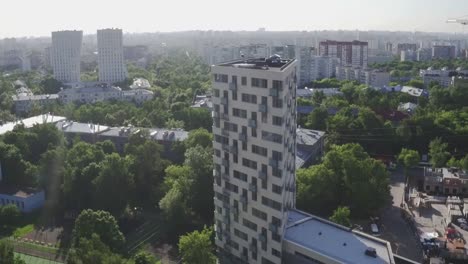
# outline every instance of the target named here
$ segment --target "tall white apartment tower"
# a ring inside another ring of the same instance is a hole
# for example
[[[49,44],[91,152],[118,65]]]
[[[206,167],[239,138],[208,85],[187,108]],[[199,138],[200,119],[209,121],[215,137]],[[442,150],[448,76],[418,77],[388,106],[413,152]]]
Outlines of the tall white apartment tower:
[[[295,206],[295,192],[296,92],[296,60],[283,60],[276,55],[266,59],[248,59],[212,66],[213,95],[214,171],[214,192],[216,241],[220,262],[225,263],[281,263],[282,245],[289,210]]]
[[[123,51],[123,35],[121,29],[103,29],[97,31],[98,60],[99,81],[104,82],[113,83],[122,81],[127,78],[127,72],[124,60]]]
[[[80,73],[81,51],[83,32],[74,30],[75,31],[62,31],[52,32],[52,45],[50,51],[50,59],[54,74],[54,78],[62,82],[80,82]]]

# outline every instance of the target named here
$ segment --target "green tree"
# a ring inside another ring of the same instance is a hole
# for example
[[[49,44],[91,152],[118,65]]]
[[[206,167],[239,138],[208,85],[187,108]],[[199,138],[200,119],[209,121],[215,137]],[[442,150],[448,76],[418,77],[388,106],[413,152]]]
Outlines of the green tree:
[[[400,153],[398,157],[398,160],[403,164],[405,171],[405,176],[408,177],[408,169],[415,166],[419,163],[420,159],[420,157],[419,153],[415,150],[414,150],[403,148]]]
[[[344,226],[349,227],[351,226],[350,217],[350,213],[351,215],[350,209],[347,207],[338,207],[333,213],[331,217],[330,218],[331,221]]]
[[[320,106],[324,100],[326,98],[324,92],[319,90],[319,91],[314,92],[311,99],[314,106]]]
[[[94,211],[90,209],[87,209],[82,211],[76,220],[73,232],[73,242],[75,247],[81,247],[81,239],[94,239],[95,234],[99,236],[100,240],[114,252],[118,252],[124,248],[125,238],[119,229],[116,219],[108,212],[104,211]]]
[[[157,264],[157,262],[158,262],[156,258],[150,254],[146,252],[140,252],[136,254],[134,258],[135,262],[135,264]]]
[[[213,186],[213,180],[212,174],[213,170],[213,163],[212,158],[213,152],[212,148],[204,148],[199,145],[187,150],[185,156],[185,161],[184,165],[191,168],[190,173],[191,171],[190,177],[192,182],[189,201],[194,212],[201,218],[203,223],[206,223],[212,221],[213,217],[214,206],[212,200],[214,196],[214,192],[212,188],[206,188],[206,186]]]
[[[214,254],[214,247],[212,243],[211,238],[213,231],[205,227],[202,231],[195,231],[191,233],[181,236],[178,245],[180,253],[182,257],[182,262],[188,264],[202,263],[207,264],[212,264],[216,263],[216,258]]]
[[[429,145],[429,151],[430,161],[432,165],[434,168],[446,166],[445,165],[447,161],[450,156],[450,154],[447,150],[448,148],[448,144],[443,142],[441,138],[437,138],[433,140],[432,140]]]
[[[0,224],[7,225],[14,225],[19,220],[20,216],[20,212],[17,206],[12,204],[8,204],[0,207]]]
[[[468,171],[468,155],[466,155],[461,161],[460,163],[462,168],[467,171]]]
[[[3,183],[12,185],[31,186],[36,186],[38,182],[38,172],[36,167],[28,161],[24,160],[22,155],[20,149],[14,145],[8,144],[3,143],[5,142],[0,142],[0,159],[1,167],[3,175]]]
[[[334,208],[341,206],[348,206],[355,216],[366,216],[377,210],[387,202],[389,197],[389,190],[388,186],[389,180],[388,173],[382,163],[371,158],[359,144],[346,144],[339,146],[335,145],[331,147],[330,151],[325,155],[323,163],[306,169],[300,169],[297,173],[297,203],[298,207],[310,212],[320,212],[323,214],[330,214]]]
[[[44,94],[54,94],[58,93],[63,86],[63,85],[64,84],[50,76],[41,81],[40,85]]]
[[[106,156],[104,160],[100,164],[101,169],[98,176],[92,181],[96,189],[95,196],[95,203],[98,208],[111,212],[114,216],[120,216],[124,211],[132,197],[134,186],[134,175],[129,170],[130,164],[134,161],[129,157],[122,158],[117,153],[113,153]]]
[[[308,115],[306,123],[306,127],[308,128],[320,130],[326,130],[328,116],[328,112],[326,108],[324,107],[317,107]]]
[[[25,262],[18,257],[14,257],[14,251],[13,246],[9,244],[6,240],[0,240],[0,264],[26,264]]]
[[[102,149],[97,146],[82,142],[78,142],[67,152],[65,166],[65,172],[63,182],[63,196],[64,194],[66,208],[76,209],[91,208],[96,205],[93,201],[95,190],[95,186],[93,182],[98,176],[101,170],[100,162],[104,159],[105,155]]]
[[[212,146],[213,136],[209,131],[203,128],[198,128],[200,129],[196,129],[189,132],[188,138],[184,141],[187,149],[194,147],[198,145],[202,146],[203,148],[210,147]]]
[[[131,264],[119,255],[114,253],[109,246],[104,243],[97,234],[93,233],[89,237],[84,237],[78,238],[79,242],[70,250],[67,260],[67,264],[86,264],[90,263],[101,264]]]
[[[115,145],[112,141],[108,140],[104,140],[106,141],[97,142],[96,145],[100,147],[105,154],[109,154],[117,152]]]
[[[133,162],[130,164],[129,171],[134,175],[135,189],[135,198],[137,203],[144,205],[154,205],[162,196],[160,189],[160,186],[163,180],[164,168],[167,166],[165,161],[161,158],[162,146],[152,140],[144,139],[140,144],[136,144],[132,147],[127,148],[129,157],[132,157]]]

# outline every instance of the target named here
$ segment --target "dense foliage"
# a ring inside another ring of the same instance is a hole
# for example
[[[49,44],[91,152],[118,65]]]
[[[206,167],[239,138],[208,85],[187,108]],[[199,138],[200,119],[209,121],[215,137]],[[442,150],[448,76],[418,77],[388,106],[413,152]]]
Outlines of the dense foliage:
[[[361,146],[357,144],[346,144],[340,146],[336,145],[331,147],[329,152],[325,156],[322,164],[316,165],[306,169],[301,169],[297,171],[297,207],[306,211],[326,215],[331,214],[334,209],[340,206],[345,206],[349,207],[353,215],[360,217],[370,215],[388,202],[389,196],[389,178],[385,166],[379,161],[370,158]]]
[[[187,264],[197,263],[212,264],[216,263],[216,258],[214,254],[214,247],[211,238],[213,234],[213,230],[205,227],[202,231],[195,231],[191,233],[181,236],[178,244],[180,253],[182,257],[182,263]]]

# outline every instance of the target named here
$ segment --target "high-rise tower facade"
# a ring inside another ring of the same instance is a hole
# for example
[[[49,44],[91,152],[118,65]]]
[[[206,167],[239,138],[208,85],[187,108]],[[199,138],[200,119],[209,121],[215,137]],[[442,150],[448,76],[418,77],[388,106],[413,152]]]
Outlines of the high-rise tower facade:
[[[124,60],[123,49],[123,35],[121,29],[103,29],[97,31],[98,57],[99,81],[111,83],[120,82],[127,78],[127,72]]]
[[[62,82],[80,82],[80,73],[81,51],[83,32],[81,31],[58,31],[56,32],[52,32],[52,44],[50,52],[50,59],[54,74],[54,78]]]
[[[349,66],[366,68],[368,63],[368,42],[356,41],[347,42],[343,41],[334,41],[328,40],[326,41],[321,41],[319,45],[319,56],[325,56],[334,57],[340,59],[340,66]]]
[[[281,263],[282,242],[289,209],[295,207],[295,171],[296,89],[296,60],[283,60],[277,56],[273,56],[268,59],[251,59],[225,63],[212,67],[213,89],[214,176],[216,245],[218,249],[221,262],[248,263]]]

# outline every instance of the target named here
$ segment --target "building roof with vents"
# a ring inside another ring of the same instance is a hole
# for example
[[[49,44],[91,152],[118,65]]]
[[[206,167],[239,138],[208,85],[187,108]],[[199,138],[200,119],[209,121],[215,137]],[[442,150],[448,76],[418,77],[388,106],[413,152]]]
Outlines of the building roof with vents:
[[[288,220],[284,239],[285,243],[292,243],[308,250],[310,250],[317,254],[324,255],[340,263],[358,263],[363,264],[386,263],[395,263],[393,254],[389,242],[377,238],[336,224],[326,220],[294,209],[288,212]],[[369,247],[375,248],[377,256],[375,258],[366,255],[365,252]]]
[[[325,132],[323,131],[314,130],[301,128],[297,128],[296,131],[296,141],[297,145],[313,145],[325,135]]]
[[[57,129],[64,132],[65,133],[70,133],[91,134],[98,134],[102,132],[106,131],[110,128],[107,126],[100,125],[98,124],[82,123],[71,121],[61,121],[56,124]]]

